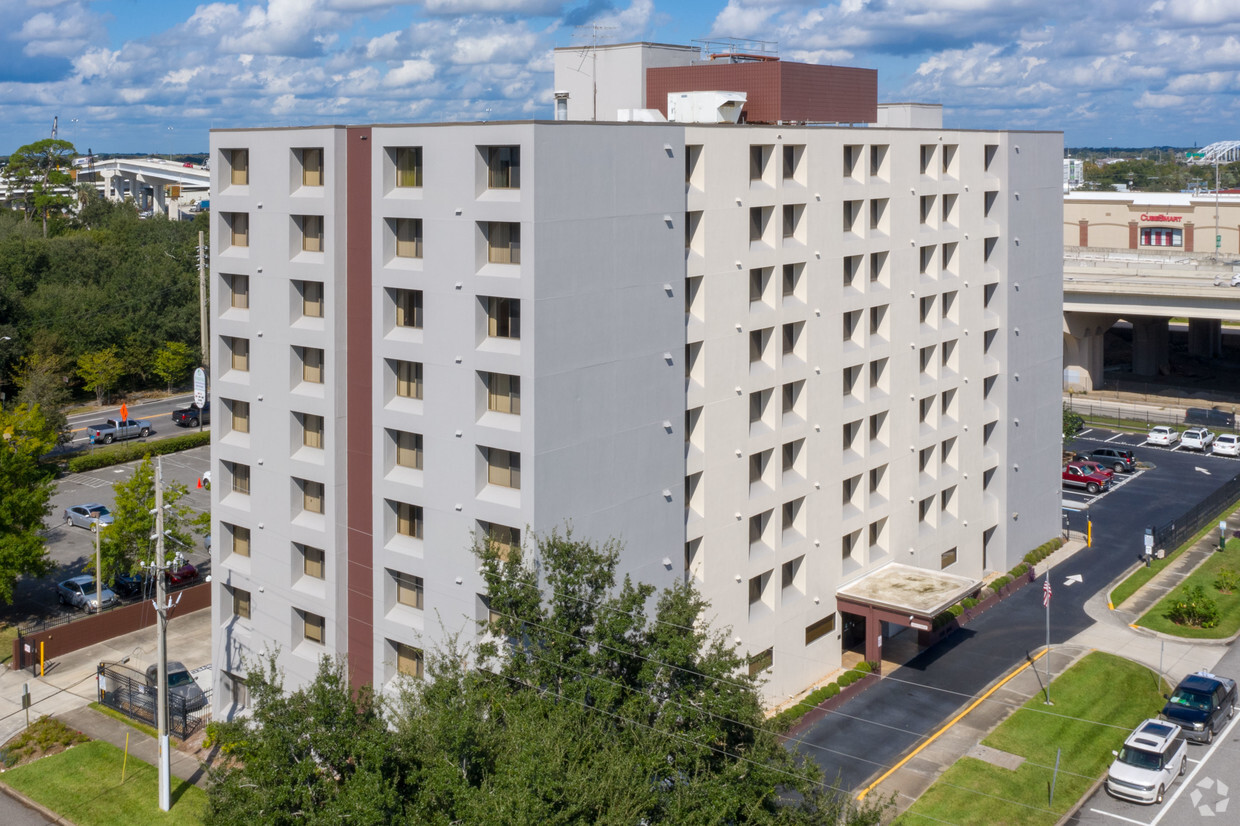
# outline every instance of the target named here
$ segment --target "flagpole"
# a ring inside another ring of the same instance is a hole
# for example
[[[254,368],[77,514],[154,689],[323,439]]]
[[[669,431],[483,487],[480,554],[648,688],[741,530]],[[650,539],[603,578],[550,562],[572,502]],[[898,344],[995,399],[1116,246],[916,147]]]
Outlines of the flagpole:
[[[1051,676],[1050,671],[1050,637],[1049,606],[1051,598],[1052,589],[1049,581],[1049,574],[1050,568],[1048,567],[1044,584],[1044,605],[1046,616],[1046,686],[1045,690],[1046,696],[1045,704],[1049,705],[1053,705],[1050,695]]]

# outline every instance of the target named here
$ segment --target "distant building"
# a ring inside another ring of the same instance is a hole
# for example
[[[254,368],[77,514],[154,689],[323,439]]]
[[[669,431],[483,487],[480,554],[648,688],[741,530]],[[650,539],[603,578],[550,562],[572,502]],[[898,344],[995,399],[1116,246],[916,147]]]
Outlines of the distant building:
[[[1064,191],[1067,192],[1080,187],[1084,181],[1084,162],[1079,159],[1069,158],[1063,159]]]
[[[1064,196],[1064,246],[1092,247],[1113,250],[1138,250],[1147,248],[1188,253],[1212,253],[1216,251],[1229,256],[1240,255],[1240,194],[1192,193],[1074,192]],[[1218,245],[1214,242],[1217,222]]]

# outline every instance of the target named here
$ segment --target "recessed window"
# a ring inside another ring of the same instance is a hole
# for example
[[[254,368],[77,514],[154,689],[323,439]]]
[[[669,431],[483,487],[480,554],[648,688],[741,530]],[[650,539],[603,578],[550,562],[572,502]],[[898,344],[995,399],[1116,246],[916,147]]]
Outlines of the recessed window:
[[[853,285],[857,275],[862,266],[863,260],[863,256],[857,255],[852,256],[845,256],[843,259],[843,286],[848,287]]]
[[[403,188],[422,186],[423,166],[423,152],[422,147],[397,147],[394,156],[396,177],[395,182],[396,186]]]
[[[495,189],[520,189],[520,146],[503,146],[501,147],[488,147],[486,151],[488,167],[488,188]]]
[[[520,489],[520,453],[496,448],[483,448],[486,455],[488,478],[488,484],[515,489]]]
[[[250,407],[248,402],[237,400],[225,400],[226,410],[230,411],[231,421],[231,429],[236,432],[243,433],[248,433],[250,425]]]
[[[484,540],[490,550],[494,552],[501,561],[507,561],[514,548],[520,548],[521,542],[521,532],[517,528],[495,523],[481,522]]]
[[[520,339],[520,300],[512,298],[488,297],[487,302],[488,324],[488,336],[492,337]]]
[[[421,329],[423,325],[423,294],[422,290],[396,289],[393,293],[395,312],[395,323],[397,327]]]
[[[319,449],[324,448],[324,416],[309,414],[299,414],[302,427],[302,441],[304,446]]]
[[[305,148],[296,151],[300,155],[302,174],[302,185],[318,187],[323,185],[323,148]]]
[[[232,544],[232,553],[240,556],[249,557],[250,553],[251,532],[249,528],[240,526],[233,525],[228,528],[231,536]]]
[[[395,586],[396,598],[397,603],[420,610],[423,609],[424,589],[424,583],[422,577],[402,572],[393,572],[393,578]]]
[[[249,309],[249,277],[245,275],[225,274],[224,278],[229,296],[229,306],[235,309]]]
[[[870,175],[873,177],[884,178],[886,171],[886,160],[888,152],[888,145],[872,145],[870,148]]]
[[[321,514],[325,513],[324,494],[324,483],[307,480],[301,480],[300,484],[302,489],[303,509],[311,513]]]
[[[297,218],[301,233],[301,250],[309,252],[324,252],[323,227],[323,217],[315,215],[304,215]]]
[[[772,271],[772,268],[767,267],[765,268],[751,268],[749,272],[749,282],[750,288],[749,293],[750,303],[756,303],[763,302]]]
[[[418,470],[423,469],[423,438],[421,434],[402,431],[392,431],[395,445],[395,462],[397,466]]]
[[[393,642],[393,648],[395,656],[397,673],[413,678],[421,678],[423,674],[423,653],[420,649],[398,642]]]
[[[773,147],[769,145],[750,145],[750,181],[761,181],[765,174],[766,168],[772,153]]]
[[[225,463],[230,467],[231,485],[231,491],[238,494],[249,495],[250,491],[250,466],[237,463]]]
[[[300,611],[303,622],[303,637],[305,641],[321,645],[324,644],[325,636],[325,618],[319,615],[305,611]]]
[[[487,222],[483,224],[488,246],[488,259],[489,263],[512,264],[519,264],[521,259],[520,254],[520,224],[511,222]]]
[[[297,354],[301,364],[301,377],[304,382],[320,384],[324,382],[324,351],[318,348],[302,347],[296,347]]]
[[[423,399],[423,368],[420,362],[398,361],[394,361],[395,371],[395,385],[396,395],[403,398],[416,399]]]
[[[798,293],[801,278],[804,267],[804,263],[788,263],[783,265],[782,270],[782,294],[785,299],[796,298]]]
[[[302,316],[311,318],[320,318],[324,317],[323,283],[316,281],[295,281],[301,300]]]
[[[834,612],[827,616],[813,623],[805,628],[805,644],[808,645],[835,630],[836,615]]]
[[[843,177],[850,178],[855,176],[862,151],[862,146],[858,145],[845,145],[843,148]]]
[[[804,204],[787,204],[783,206],[783,238],[790,239],[795,237],[799,228],[804,209]]]
[[[486,383],[488,396],[488,410],[501,413],[520,415],[520,377],[506,374],[488,372],[483,374]]]
[[[303,545],[299,547],[303,562],[303,571],[304,575],[319,579],[323,579],[325,575],[325,552],[321,549]]]
[[[773,667],[773,648],[768,648],[763,651],[750,657],[748,667],[749,676],[753,677]]]
[[[248,247],[248,213],[224,213],[224,220],[227,225],[230,236],[230,245],[238,247]]]
[[[423,507],[401,502],[395,502],[396,534],[407,537],[421,539],[423,534]]]
[[[251,616],[251,596],[250,591],[236,587],[230,587],[232,598],[232,612],[234,616],[244,619],[249,619]]]
[[[843,232],[856,232],[858,228],[857,223],[863,207],[864,202],[861,200],[848,200],[843,202]]]
[[[248,161],[249,155],[247,149],[234,149],[230,150],[224,150],[227,157],[230,169],[230,184],[239,186],[248,185]]]
[[[804,150],[804,145],[785,145],[782,152],[783,164],[783,179],[788,180],[796,178]]]
[[[229,352],[230,362],[230,369],[238,371],[248,371],[249,345],[249,340],[244,338],[228,337],[223,337],[224,344]]]
[[[945,569],[954,564],[957,560],[957,548],[954,547],[941,554],[941,569]]]
[[[394,220],[395,246],[395,256],[402,258],[423,258],[423,223],[421,219],[407,218],[399,218]]]
[[[750,234],[749,238],[750,242],[760,242],[763,240],[765,233],[773,212],[773,207],[750,207]]]

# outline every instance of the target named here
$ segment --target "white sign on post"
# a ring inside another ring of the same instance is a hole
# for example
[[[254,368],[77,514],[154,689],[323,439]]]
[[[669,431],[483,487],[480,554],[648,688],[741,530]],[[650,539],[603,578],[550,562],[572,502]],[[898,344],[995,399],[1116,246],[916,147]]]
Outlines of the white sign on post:
[[[205,370],[200,367],[195,370],[194,377],[194,403],[199,409],[204,406],[206,399],[206,377]]]

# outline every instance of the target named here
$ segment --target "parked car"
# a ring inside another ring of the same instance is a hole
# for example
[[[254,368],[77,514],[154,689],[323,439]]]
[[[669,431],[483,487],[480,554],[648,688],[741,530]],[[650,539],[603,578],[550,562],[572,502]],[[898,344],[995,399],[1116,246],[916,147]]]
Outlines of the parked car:
[[[1179,432],[1167,426],[1156,426],[1150,430],[1147,439],[1147,444],[1170,446],[1178,442],[1180,438]]]
[[[114,518],[107,507],[98,503],[71,506],[65,509],[63,516],[64,521],[67,526],[75,526],[88,529],[93,532],[97,531],[100,524],[107,526],[113,523]]]
[[[79,575],[59,583],[57,587],[58,599],[62,605],[69,605],[80,608],[87,613],[97,613],[100,609],[100,600],[96,594],[95,578],[90,575]],[[116,594],[103,584],[101,591],[103,608],[111,607],[118,602]]]
[[[104,423],[87,427],[87,432],[90,443],[95,444],[110,444],[117,440],[148,437],[153,429],[147,420],[126,420],[108,419]]]
[[[1080,463],[1073,462],[1064,467],[1062,473],[1062,484],[1066,487],[1083,488],[1088,494],[1095,494],[1112,484],[1110,478],[1094,473],[1091,469],[1087,468]]]
[[[1150,804],[1163,802],[1166,790],[1186,771],[1187,757],[1187,746],[1178,726],[1167,722],[1152,719],[1144,722],[1130,735],[1119,752],[1111,752],[1117,757],[1108,770],[1105,783],[1107,791],[1114,796],[1140,803]]]
[[[118,594],[122,596],[129,597],[136,596],[142,593],[145,580],[141,575],[135,574],[118,574],[111,584],[112,589]]]
[[[172,411],[171,416],[173,423],[179,426],[197,427],[201,424],[210,424],[211,419],[210,412],[211,407],[209,399],[201,409],[192,405],[186,408],[182,408]]]
[[[1109,467],[1116,472],[1133,472],[1136,468],[1136,459],[1134,453],[1130,450],[1120,448],[1106,447],[1093,450],[1089,455],[1089,459]]]
[[[184,562],[178,566],[174,561],[174,564],[165,570],[165,573],[168,585],[173,586],[185,585],[196,579],[198,574],[196,567],[188,562]]]
[[[1095,474],[1104,477],[1109,481],[1113,481],[1115,473],[1112,469],[1104,466],[1097,461],[1086,459],[1082,459],[1073,463],[1078,464],[1090,470]]]
[[[1216,438],[1212,447],[1212,452],[1217,455],[1236,456],[1240,456],[1240,436],[1232,434],[1222,434]]]
[[[181,662],[169,660],[167,664],[167,673],[169,696],[183,698],[187,710],[193,711],[204,707],[207,702],[205,694],[196,683],[188,670]],[[158,664],[151,664],[145,671],[148,690],[152,693],[156,693],[158,678]]]
[[[1180,442],[1183,449],[1190,450],[1204,451],[1206,447],[1210,446],[1215,439],[1215,434],[1205,428],[1194,428],[1185,431],[1182,435]]]
[[[1237,687],[1235,680],[1215,675],[1205,670],[1201,670],[1184,678],[1170,696],[1164,695],[1168,701],[1160,714],[1160,719],[1177,724],[1188,739],[1198,742],[1211,743],[1214,737],[1236,713]]]

